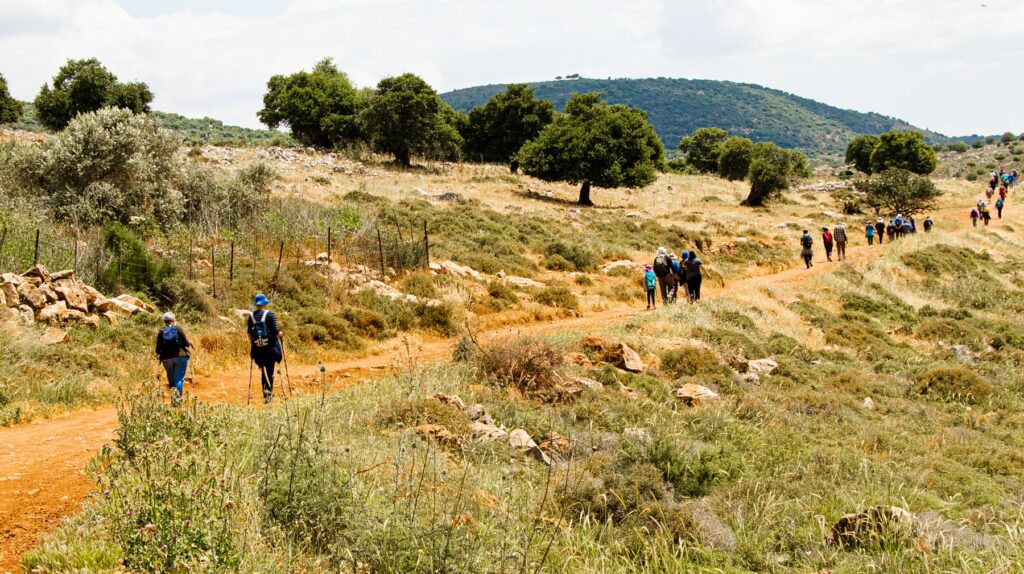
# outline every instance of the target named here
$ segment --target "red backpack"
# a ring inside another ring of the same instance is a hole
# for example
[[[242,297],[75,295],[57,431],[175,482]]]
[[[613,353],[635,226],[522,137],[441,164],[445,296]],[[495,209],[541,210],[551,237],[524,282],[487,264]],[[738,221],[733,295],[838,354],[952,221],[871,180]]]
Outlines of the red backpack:
[[[826,230],[823,234],[823,241],[826,243],[832,243],[833,241],[833,237],[831,233],[827,231]]]

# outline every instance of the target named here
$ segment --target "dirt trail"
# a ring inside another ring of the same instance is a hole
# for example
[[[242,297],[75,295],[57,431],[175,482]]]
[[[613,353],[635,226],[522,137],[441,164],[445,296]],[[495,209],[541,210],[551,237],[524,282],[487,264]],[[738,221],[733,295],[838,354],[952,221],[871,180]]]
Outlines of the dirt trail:
[[[40,421],[28,425],[0,430],[0,572],[19,572],[21,556],[34,545],[39,535],[54,527],[60,519],[75,512],[92,486],[83,469],[102,446],[114,437],[117,426],[117,415],[113,406],[95,410],[78,412],[64,417]],[[362,379],[381,375],[395,368],[426,361],[440,360],[450,356],[455,342],[451,340],[436,340],[398,351],[393,348],[380,349],[375,354],[338,363],[325,364],[324,377],[335,389]],[[498,329],[479,334],[481,341],[494,341],[521,335],[539,335],[555,331],[592,329],[614,323],[643,312],[639,309],[616,309],[568,319]],[[201,400],[240,404],[246,403],[249,370],[222,372],[212,377],[196,377],[195,393]],[[836,269],[843,264],[824,262],[824,254],[818,244],[815,255],[816,263],[812,269],[798,267],[727,283],[729,291],[765,285],[780,286],[805,280],[809,277]],[[866,246],[859,225],[853,223],[848,230],[853,245],[847,249],[848,264],[862,266],[883,253],[885,248]],[[313,387],[320,378],[319,365],[291,365],[291,381],[301,391]],[[705,291],[710,295],[725,291],[725,287],[708,287]],[[971,230],[966,222],[953,234],[960,235]],[[943,212],[956,218],[960,209]],[[254,399],[259,393],[257,379],[254,383]]]

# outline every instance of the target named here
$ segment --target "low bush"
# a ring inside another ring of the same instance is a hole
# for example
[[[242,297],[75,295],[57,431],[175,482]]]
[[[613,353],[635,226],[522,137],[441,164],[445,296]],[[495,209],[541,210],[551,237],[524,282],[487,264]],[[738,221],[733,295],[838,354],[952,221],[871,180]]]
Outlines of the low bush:
[[[477,366],[484,377],[491,382],[501,387],[515,389],[527,395],[551,393],[560,381],[560,372],[565,358],[561,351],[542,341],[531,339],[520,339],[505,344],[492,346],[481,350],[476,355]]]
[[[742,458],[732,448],[725,445],[708,445],[686,442],[659,434],[649,444],[626,449],[626,459],[634,463],[649,464],[661,472],[663,480],[672,485],[676,495],[688,497],[701,497],[709,494],[715,485],[736,479],[742,467]]]
[[[425,424],[441,425],[453,433],[465,435],[470,432],[470,422],[463,414],[454,407],[433,398],[419,398],[397,401],[393,402],[383,407],[378,417],[378,423],[387,428],[395,428],[399,423],[410,428]]]
[[[547,257],[548,261],[555,260],[567,264],[568,268],[558,269],[565,271],[590,271],[596,268],[599,261],[598,256],[588,248],[578,244],[563,242],[551,242],[545,246],[544,253]],[[549,268],[554,269],[555,268],[548,265]]]
[[[567,287],[563,285],[553,285],[541,289],[534,297],[535,301],[544,305],[567,310],[579,310],[579,301],[575,294]]]
[[[417,272],[409,275],[402,279],[400,286],[400,290],[404,293],[425,299],[440,299],[440,293],[436,284],[436,277],[426,272]]]
[[[954,367],[950,368],[936,368],[917,375],[916,379],[918,393],[936,397],[947,400],[970,403],[976,403],[982,401],[990,396],[994,390],[992,384],[969,369],[961,367]]]
[[[708,374],[717,374],[729,370],[722,363],[717,355],[708,349],[694,346],[668,350],[661,353],[661,369],[675,378]]]

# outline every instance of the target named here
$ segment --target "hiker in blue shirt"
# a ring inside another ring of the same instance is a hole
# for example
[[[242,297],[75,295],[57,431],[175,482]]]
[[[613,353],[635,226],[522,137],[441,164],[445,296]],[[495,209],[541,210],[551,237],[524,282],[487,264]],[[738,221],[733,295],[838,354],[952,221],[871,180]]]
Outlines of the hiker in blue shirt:
[[[281,342],[284,332],[279,330],[276,315],[265,308],[271,303],[264,294],[258,294],[254,299],[253,305],[254,309],[247,322],[247,329],[251,344],[250,358],[260,368],[262,389],[265,403],[270,403],[273,397],[274,371],[276,364],[281,362],[283,356]]]
[[[158,331],[156,338],[155,352],[166,373],[168,386],[172,390],[172,403],[179,404],[183,393],[183,383],[188,365],[190,343],[183,328],[176,325],[176,318],[172,312],[167,312],[163,316],[165,326]]]
[[[658,283],[658,279],[651,265],[644,265],[644,281],[647,297],[647,308],[648,310],[656,307],[656,291]]]

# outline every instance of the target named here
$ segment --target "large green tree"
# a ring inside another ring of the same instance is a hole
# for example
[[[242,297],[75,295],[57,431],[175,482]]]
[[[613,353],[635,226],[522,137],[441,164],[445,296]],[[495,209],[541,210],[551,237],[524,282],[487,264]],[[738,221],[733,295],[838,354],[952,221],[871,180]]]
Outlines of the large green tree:
[[[751,184],[751,190],[747,198],[741,203],[748,206],[761,206],[771,199],[775,198],[783,191],[789,188],[796,179],[807,176],[809,171],[807,165],[806,158],[799,152],[782,148],[773,143],[767,142],[759,142],[753,146],[748,176]]]
[[[4,76],[0,73],[0,124],[13,122],[18,120],[22,113],[22,104],[10,95],[7,83]]]
[[[581,185],[579,204],[592,205],[590,194],[591,186],[610,188],[622,186],[638,187],[650,184],[657,178],[657,172],[664,166],[664,150],[660,140],[643,111],[621,105],[611,105],[602,101],[599,93],[573,94],[565,106],[565,113],[559,115],[532,141],[523,146],[519,156],[524,172],[547,181],[564,181]]]
[[[724,129],[711,127],[698,129],[680,141],[678,147],[689,166],[701,173],[716,173],[718,169],[718,161],[721,147],[729,137]]]
[[[533,89],[526,84],[509,84],[506,90],[493,96],[487,103],[471,110],[468,116],[468,123],[463,131],[465,155],[469,160],[507,163],[512,162],[515,155],[525,143],[537,137],[541,130],[554,119],[554,105],[549,101],[535,98]]]
[[[286,124],[296,140],[306,145],[323,148],[329,148],[358,139],[360,135],[358,116],[362,106],[363,98],[344,73],[339,70],[330,58],[325,58],[316,64],[311,72],[302,71],[289,75],[274,75],[269,79],[263,101],[264,107],[257,115],[260,121],[273,130]]]
[[[95,58],[80,60],[69,60],[52,79],[52,87],[45,83],[34,101],[37,117],[42,124],[52,130],[60,130],[67,126],[73,118],[82,113],[92,112],[104,107],[124,108],[134,113],[148,113],[153,94],[144,82],[122,83]]]
[[[408,73],[404,75],[382,79],[360,115],[360,122],[366,136],[376,151],[392,154],[398,163],[406,167],[410,165],[413,155],[434,159],[457,159],[462,143],[462,138],[457,129],[460,122],[458,115],[443,101],[429,84],[414,74]]]
[[[872,135],[860,135],[851,140],[846,149],[845,160],[848,165],[853,165],[855,169],[863,173],[868,174],[872,174],[871,160],[871,156],[875,148],[879,142],[879,137]]]
[[[942,193],[932,181],[905,169],[892,168],[867,178],[855,182],[855,188],[863,205],[874,210],[876,214],[881,214],[910,216],[934,209]]]
[[[937,157],[935,151],[925,143],[923,135],[919,132],[899,131],[891,131],[881,135],[871,155],[871,173],[880,173],[888,169],[895,168],[904,169],[920,175],[928,175],[937,168]]]
[[[718,172],[720,176],[731,181],[743,180],[748,176],[754,148],[754,144],[750,139],[736,136],[730,138],[721,145],[718,161]]]

